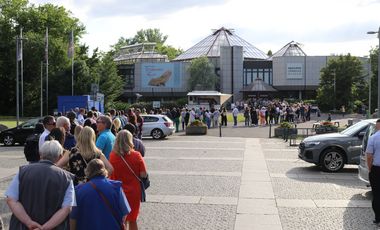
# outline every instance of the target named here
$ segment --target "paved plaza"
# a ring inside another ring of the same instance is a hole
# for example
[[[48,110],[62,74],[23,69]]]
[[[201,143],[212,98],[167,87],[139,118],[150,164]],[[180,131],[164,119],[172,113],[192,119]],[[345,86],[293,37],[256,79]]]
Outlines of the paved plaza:
[[[267,138],[267,128],[230,127],[223,130],[226,135],[221,138],[217,136],[216,130],[211,130],[207,136],[185,136],[181,132],[164,140],[156,141],[144,139],[147,149],[145,160],[150,174],[151,186],[147,191],[147,202],[142,205],[138,222],[140,229],[202,229],[269,230],[318,229],[377,229],[372,223],[374,216],[370,207],[370,189],[357,179],[357,166],[346,166],[342,172],[332,174],[322,172],[313,165],[297,159],[297,147],[291,147],[281,139]],[[8,223],[10,214],[4,200],[3,194],[18,166],[25,163],[21,147],[6,147],[0,146],[0,209],[2,218]],[[240,134],[235,137],[230,136],[235,133]],[[264,132],[263,137],[256,137]]]

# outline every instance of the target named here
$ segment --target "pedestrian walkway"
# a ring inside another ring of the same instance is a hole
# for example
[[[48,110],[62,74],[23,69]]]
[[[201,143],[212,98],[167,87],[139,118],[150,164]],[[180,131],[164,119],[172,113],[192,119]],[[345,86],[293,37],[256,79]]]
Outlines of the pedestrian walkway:
[[[151,185],[147,192],[147,202],[142,204],[138,221],[140,229],[207,229],[244,230],[281,229],[285,230],[306,229],[376,229],[371,224],[372,214],[368,193],[369,189],[357,179],[357,166],[349,166],[339,173],[324,173],[316,166],[297,159],[297,148],[288,146],[282,139],[229,137],[175,135],[163,140],[144,140],[147,152],[145,159],[151,180]],[[2,147],[0,151],[0,190],[5,190],[10,182],[9,174],[17,172],[17,166],[26,162],[21,158],[23,150],[19,147],[8,148]],[[9,223],[10,212],[6,205],[2,192],[0,196],[0,213],[6,223]],[[250,128],[241,128],[240,133],[244,132],[250,132]],[[239,128],[230,128],[235,131]]]

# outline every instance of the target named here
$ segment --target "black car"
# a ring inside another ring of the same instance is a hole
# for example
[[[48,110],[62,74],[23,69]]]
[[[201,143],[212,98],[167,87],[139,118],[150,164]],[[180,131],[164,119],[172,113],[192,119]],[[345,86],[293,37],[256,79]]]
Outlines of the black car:
[[[16,127],[4,130],[0,132],[0,143],[2,143],[6,146],[11,146],[15,144],[15,143],[19,143],[20,145],[24,144],[27,137],[32,134],[37,123],[42,123],[43,118],[35,118],[27,121],[21,124]]]

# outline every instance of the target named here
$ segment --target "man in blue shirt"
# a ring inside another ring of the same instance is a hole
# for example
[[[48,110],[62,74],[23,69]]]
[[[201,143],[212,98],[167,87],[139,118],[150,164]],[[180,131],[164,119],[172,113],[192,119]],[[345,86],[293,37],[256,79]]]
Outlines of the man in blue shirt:
[[[96,120],[97,130],[99,133],[99,135],[96,142],[96,146],[101,150],[106,157],[108,160],[109,158],[110,152],[112,151],[115,140],[115,137],[110,130],[112,123],[112,121],[110,117],[106,116],[101,116]]]
[[[372,190],[373,195],[372,202],[372,207],[375,214],[375,219],[372,223],[380,224],[380,131],[379,133],[380,127],[380,118],[376,122],[376,133],[369,137],[368,143],[366,151],[367,159],[367,164],[369,172],[369,179]]]

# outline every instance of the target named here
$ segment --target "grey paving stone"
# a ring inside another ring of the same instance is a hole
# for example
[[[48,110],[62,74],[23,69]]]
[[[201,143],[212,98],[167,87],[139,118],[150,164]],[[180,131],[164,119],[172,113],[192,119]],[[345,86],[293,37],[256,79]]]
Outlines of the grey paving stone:
[[[170,158],[191,157],[211,157],[215,158],[220,157],[240,158],[244,157],[243,156],[244,151],[232,151],[225,149],[227,150],[204,150],[200,149],[196,151],[181,151],[170,149],[148,149],[146,155],[148,157],[154,157],[156,156]]]
[[[178,230],[182,229],[217,230],[232,230],[234,226],[236,209],[236,205],[217,205],[195,204],[183,204],[151,203],[144,203],[140,209],[140,215],[138,219],[138,224],[140,229],[159,230]]]
[[[280,214],[281,223],[284,230],[304,229],[313,230],[323,230],[327,229],[332,230],[373,230],[378,228],[371,223],[374,217],[372,210],[369,208],[283,208],[279,207],[278,209]]]
[[[359,180],[353,180],[349,181],[345,180],[312,179],[304,179],[300,180],[284,178],[272,178],[273,190],[276,198],[287,199],[303,199],[340,200],[348,200],[352,199],[357,200],[365,200],[369,198],[364,195],[370,190],[362,184]]]
[[[160,175],[156,175],[152,174],[150,178],[151,182],[151,185],[147,191],[148,195],[150,194],[155,195],[176,195],[199,196],[207,196],[230,197],[238,197],[240,184],[240,179],[235,177],[204,176],[190,176]]]
[[[148,171],[151,170],[159,171],[160,170],[186,171],[201,171],[224,172],[241,172],[242,165],[243,161],[234,161],[212,160],[178,160],[174,159],[156,160],[149,160],[149,158],[146,162]]]

